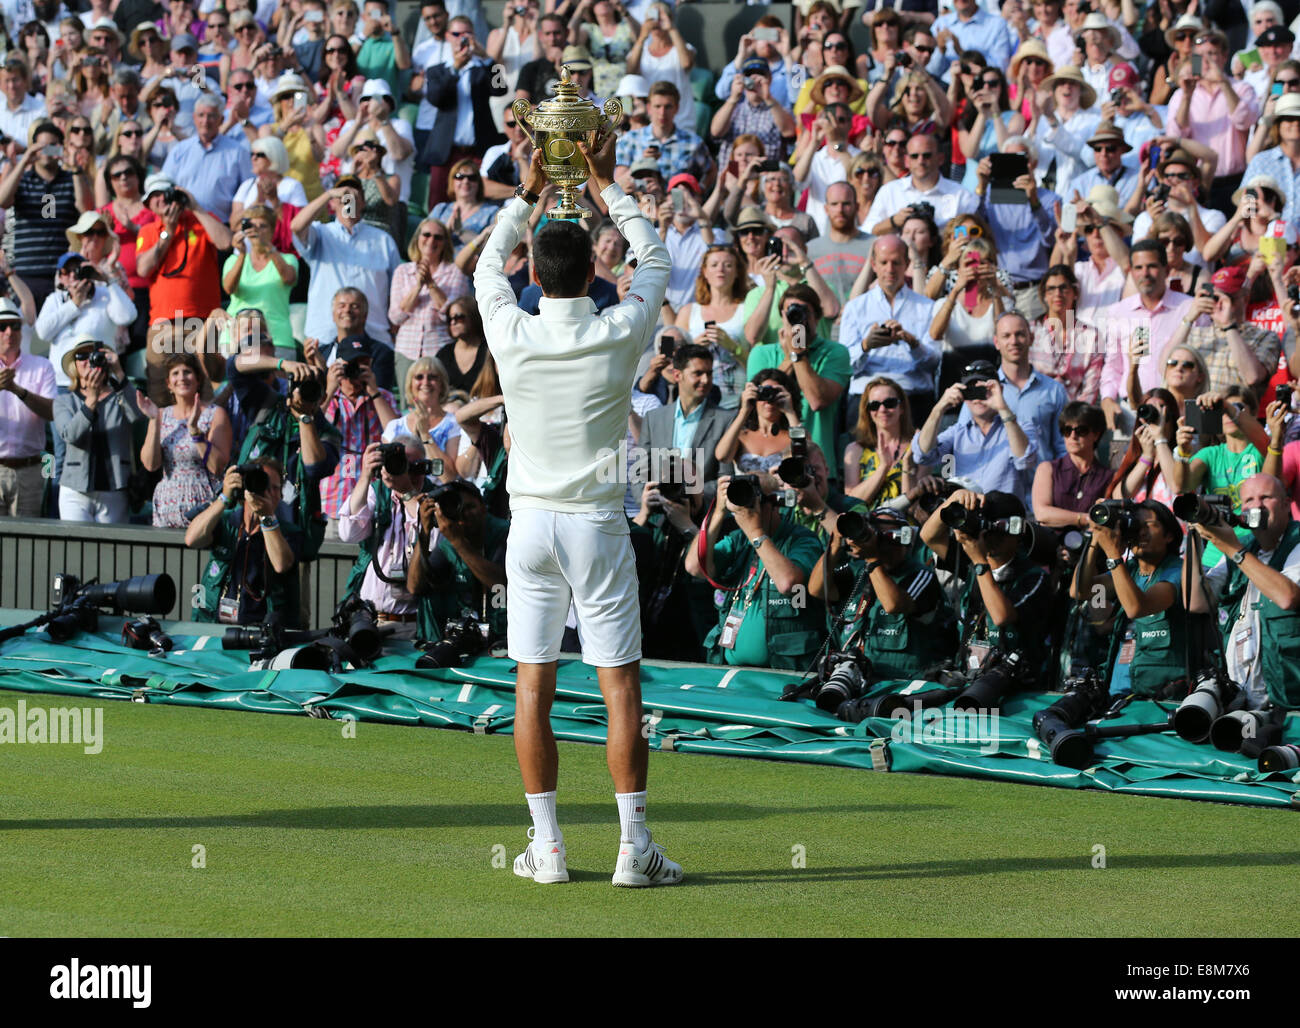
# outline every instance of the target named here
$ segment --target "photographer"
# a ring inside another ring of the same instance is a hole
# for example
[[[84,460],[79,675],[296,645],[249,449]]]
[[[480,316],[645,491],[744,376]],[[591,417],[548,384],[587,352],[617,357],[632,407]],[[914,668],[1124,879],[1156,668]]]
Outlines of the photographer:
[[[772,368],[783,371],[795,378],[802,393],[800,419],[808,428],[810,441],[822,449],[823,453],[835,453],[835,416],[838,403],[850,380],[850,363],[847,348],[819,334],[817,330],[822,317],[822,304],[817,292],[807,285],[799,284],[788,288],[780,298],[781,324],[778,343],[765,343],[755,346],[748,357],[747,374],[751,379],[761,371]],[[838,476],[838,467],[832,472]]]
[[[1242,513],[1259,509],[1266,512],[1263,526],[1249,530],[1252,537],[1244,546],[1232,530],[1222,523],[1194,526],[1194,531],[1205,541],[1214,543],[1229,558],[1202,576],[1199,548],[1189,545],[1184,566],[1183,590],[1191,589],[1190,613],[1217,613],[1222,620],[1222,639],[1229,676],[1246,690],[1253,708],[1269,699],[1288,710],[1300,708],[1300,551],[1300,527],[1291,517],[1289,498],[1281,482],[1271,476],[1260,474],[1245,480],[1240,491]]]
[[[807,670],[825,637],[821,605],[796,602],[796,596],[803,598],[808,577],[822,550],[814,534],[783,517],[775,494],[764,493],[753,476],[722,476],[718,484],[718,499],[704,533],[704,556],[701,562],[698,540],[688,547],[685,568],[693,577],[705,579],[730,593],[719,609],[719,622],[704,641],[709,663]],[[734,515],[736,528],[723,538],[721,529],[728,513]],[[732,482],[745,485],[736,491],[744,503],[734,502],[727,493]]]
[[[970,628],[966,652],[961,655],[962,667],[973,671],[987,666],[987,658],[996,651],[1004,655],[1018,653],[1028,674],[1019,684],[1027,684],[1044,671],[1050,652],[1049,630],[1054,608],[1049,573],[1021,551],[1021,537],[1010,530],[1025,516],[1025,506],[1016,496],[998,490],[982,495],[960,489],[930,517],[922,529],[921,537],[941,561],[948,558],[953,538],[971,562],[974,573],[964,582],[960,615]],[[965,508],[968,530],[950,528],[943,512],[959,507]]]
[[[255,340],[241,341],[241,352],[227,362],[227,377],[242,412],[253,421],[239,448],[239,463],[246,463],[260,456],[275,458],[285,470],[286,494],[303,537],[301,558],[306,561],[314,558],[324,537],[325,522],[321,512],[320,482],[334,471],[339,462],[340,438],[321,412],[324,366],[317,348],[307,347],[308,363],[287,361],[275,357],[273,342],[264,328]],[[279,375],[288,380],[287,394],[280,391]]]
[[[1092,535],[1079,572],[1071,584],[1072,599],[1094,598],[1096,586],[1102,586],[1108,598],[1108,604],[1088,603],[1089,619],[1097,636],[1109,636],[1110,694],[1119,695],[1131,694],[1144,699],[1165,697],[1169,683],[1186,678],[1186,621],[1180,593],[1182,527],[1169,509],[1157,501],[1147,500],[1133,506],[1124,501],[1108,503],[1108,511],[1121,511],[1120,517],[1104,526],[1092,522]],[[1126,548],[1131,554],[1128,560],[1123,559]]]
[[[350,336],[335,346],[335,361],[328,366],[322,412],[325,418],[339,433],[342,443],[340,462],[334,472],[321,486],[321,508],[328,521],[326,532],[328,538],[334,538],[339,531],[341,511],[359,478],[364,456],[371,444],[380,441],[386,426],[397,418],[396,402],[391,393],[379,387],[373,367],[371,354],[358,338]]]
[[[61,358],[62,369],[71,382],[69,391],[56,396],[53,406],[54,431],[66,450],[58,500],[61,520],[124,523],[130,518],[126,488],[132,469],[132,425],[145,418],[138,405],[135,389],[126,386],[118,355],[94,339],[81,339]]]
[[[831,643],[839,651],[859,651],[870,661],[873,680],[915,677],[919,669],[935,662],[937,656],[953,653],[957,645],[953,612],[933,570],[917,559],[910,541],[913,530],[904,516],[889,508],[877,508],[868,518],[857,515],[866,531],[857,538],[843,538],[838,530],[831,537],[829,555],[822,555],[809,577],[809,592],[837,610],[842,608],[840,634]]]
[[[1019,423],[1003,396],[1002,385],[991,362],[977,360],[965,368],[961,382],[951,386],[945,391],[912,441],[912,461],[919,466],[934,466],[952,456],[950,474],[973,482],[985,492],[999,490],[1019,498],[1028,496],[1030,472],[1039,461],[1039,449]],[[971,417],[940,432],[940,425],[946,412],[956,409],[964,403]]]
[[[689,498],[680,483],[648,481],[642,489],[640,507],[632,522],[632,541],[639,581],[645,654],[651,658],[702,661],[704,656],[699,640],[709,632],[712,615],[711,592],[704,582],[682,575],[685,555],[700,531],[690,516]]]
[[[489,627],[494,638],[506,636],[506,607],[496,599],[504,594],[506,549],[509,523],[488,513],[478,490],[468,481],[458,480],[419,498],[419,525],[415,553],[407,578],[407,590],[419,599],[418,639],[429,642],[439,642],[447,620],[470,612]]]
[[[274,614],[286,628],[299,628],[299,589],[295,566],[301,552],[301,534],[293,522],[279,518],[284,479],[280,462],[270,457],[260,457],[246,464],[228,468],[224,477],[221,494],[190,523],[184,539],[188,549],[212,548],[201,582],[202,596],[190,615],[193,621],[251,626],[266,622]]]
[[[54,280],[55,290],[46,297],[34,326],[35,334],[50,344],[50,361],[60,370],[56,375],[57,384],[65,388],[69,386],[68,378],[61,370],[64,356],[77,340],[86,337],[95,339],[105,347],[114,348],[118,328],[130,325],[135,320],[136,308],[122,286],[116,282],[105,283],[99,272],[78,253],[65,253],[58,261]]]

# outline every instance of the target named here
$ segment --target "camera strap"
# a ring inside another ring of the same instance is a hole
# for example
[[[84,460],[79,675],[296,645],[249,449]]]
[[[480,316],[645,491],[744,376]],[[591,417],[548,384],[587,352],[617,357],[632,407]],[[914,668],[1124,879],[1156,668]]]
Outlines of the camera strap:
[[[706,538],[707,528],[717,501],[716,496],[710,503],[702,522],[705,527],[697,534],[696,539],[697,558],[702,572],[707,581],[717,590],[725,592],[737,592],[742,586],[727,586],[717,582],[708,575],[706,559],[707,547]]]

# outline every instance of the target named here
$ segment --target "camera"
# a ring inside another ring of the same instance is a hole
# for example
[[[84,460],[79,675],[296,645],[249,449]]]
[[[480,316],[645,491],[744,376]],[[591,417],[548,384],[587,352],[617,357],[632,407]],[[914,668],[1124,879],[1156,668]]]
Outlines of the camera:
[[[1198,673],[1192,690],[1175,711],[1172,721],[1175,732],[1184,740],[1195,743],[1202,743],[1209,739],[1213,723],[1228,711],[1240,708],[1246,702],[1246,695],[1237,684],[1225,678],[1221,679],[1214,669],[1203,669]]]
[[[327,646],[317,641],[323,633],[286,630],[276,622],[268,622],[249,627],[233,626],[227,628],[222,638],[222,650],[249,650],[250,669],[263,670],[286,670],[295,669],[325,671],[337,670],[340,665],[334,652]]]
[[[658,490],[664,499],[677,504],[685,503],[686,497],[686,489],[683,462],[681,456],[675,452],[668,455],[661,471],[662,480],[658,482]]]
[[[934,222],[935,214],[935,209],[933,205],[928,202],[923,201],[911,205],[912,216],[926,218]]]
[[[995,708],[1004,697],[1032,683],[1033,673],[1019,651],[994,650],[975,674],[966,688],[953,701],[954,710],[970,711]]]
[[[460,490],[449,485],[441,484],[428,492],[426,496],[438,504],[444,514],[450,519],[459,520],[463,514],[464,506],[464,496]],[[412,469],[418,464],[441,464],[441,462],[420,461],[411,463]],[[437,473],[441,474],[441,466]]]
[[[811,319],[811,311],[807,305],[796,302],[791,302],[786,306],[785,319],[792,326],[802,326],[808,329]]]
[[[383,469],[395,478],[407,474],[410,461],[407,456],[405,444],[400,442],[380,444],[379,449]]]
[[[236,466],[236,470],[242,477],[242,492],[263,495],[269,490],[269,477],[265,469],[260,464],[250,463]]]
[[[102,349],[95,349],[89,355],[87,359],[87,366],[90,368],[96,368],[103,369],[108,367],[108,360],[106,351]]]
[[[897,51],[894,56],[896,65],[901,68],[910,68],[913,63],[911,56],[904,51]]]
[[[75,273],[75,279],[78,281],[86,281],[99,282],[104,281],[103,277],[94,266],[88,262],[83,261],[78,266]]]
[[[781,401],[781,391],[778,387],[770,385],[763,385],[758,388],[757,392],[756,401],[771,404],[779,405]]]
[[[1098,502],[1089,511],[1089,518],[1095,525],[1105,528],[1112,528],[1125,538],[1135,535],[1139,527],[1138,508],[1134,501],[1110,499]]]
[[[757,509],[763,495],[757,475],[736,475],[731,478],[727,486],[726,494],[728,500],[736,506],[747,509]]]
[[[1153,179],[1154,184],[1149,191],[1149,195],[1158,202],[1163,203],[1168,200],[1170,193],[1170,186]]]
[[[183,208],[189,208],[189,198],[185,192],[174,186],[172,186],[162,192],[163,200],[168,204],[176,204]]]
[[[790,427],[789,433],[791,438],[791,455],[780,462],[777,471],[778,477],[784,482],[797,489],[803,489],[813,481],[807,467],[807,431],[801,426]]]
[[[1095,669],[1089,668],[1080,675],[1066,680],[1064,684],[1065,694],[1050,706],[1036,713],[1031,720],[1034,730],[1041,742],[1048,746],[1052,761],[1061,766],[1082,770],[1094,763],[1092,742],[1084,728],[1085,723],[1106,703],[1107,687]]]
[[[253,226],[253,222],[251,218],[243,217],[240,222],[240,228],[244,231],[249,231]]]
[[[860,697],[864,692],[871,673],[871,663],[864,655],[842,652],[830,652],[823,656],[818,666],[818,686],[814,695],[814,701],[819,708],[829,713],[836,713],[841,706]]]
[[[752,90],[756,88],[757,82],[755,76],[750,75],[748,76],[744,76],[742,80],[743,87],[748,90]]]
[[[1258,763],[1258,771],[1267,773],[1276,772],[1293,771],[1300,767],[1300,746],[1293,744],[1284,744],[1267,747],[1260,753]]]
[[[1253,508],[1237,514],[1232,511],[1231,500],[1228,496],[1185,493],[1174,498],[1173,511],[1177,517],[1191,524],[1213,525],[1222,523],[1234,528],[1256,529],[1266,527],[1268,522],[1267,508]]]
[[[320,403],[324,396],[323,385],[319,375],[313,375],[294,383],[293,390],[297,394],[300,404],[307,407],[311,407]]]
[[[170,575],[162,574],[138,576],[122,581],[99,584],[93,581],[82,586],[78,577],[65,573],[54,575],[51,591],[51,612],[44,620],[46,631],[54,642],[63,642],[80,632],[92,632],[98,627],[98,613],[101,608],[116,614],[129,613],[164,615],[171,611],[176,602],[176,585]]]
[[[150,655],[158,656],[173,649],[173,639],[164,633],[157,621],[152,616],[144,616],[123,624],[121,635],[122,646],[133,649],[149,651]]]
[[[961,381],[963,388],[963,399],[968,401],[975,400],[984,401],[988,399],[988,388],[983,383],[996,377],[996,370],[992,366],[981,362],[977,362],[966,366],[963,371]]]
[[[271,43],[267,48],[266,52],[268,57],[280,57],[283,53],[281,46],[277,43]]]
[[[384,635],[378,627],[378,614],[373,603],[355,596],[342,600],[335,611],[332,619],[333,627],[330,634],[346,644],[348,658],[367,663],[378,657],[382,652]]]
[[[1121,105],[1125,97],[1125,90],[1122,88],[1116,88],[1111,90],[1110,95],[1110,102],[1117,106]]]
[[[1287,286],[1287,292],[1288,300],[1292,303],[1293,307],[1300,306],[1300,285],[1293,283]]]
[[[1020,516],[1012,516],[1004,518],[990,518],[982,507],[968,508],[960,504],[953,504],[942,508],[940,515],[941,522],[953,530],[959,530],[969,535],[974,536],[992,530],[998,530],[1018,536],[1024,533],[1026,526],[1026,519]]]
[[[463,613],[461,617],[448,619],[442,627],[442,639],[425,647],[425,654],[416,661],[416,668],[431,669],[462,667],[473,657],[488,650],[490,642],[490,627],[470,613]]]
[[[1143,403],[1137,408],[1136,415],[1137,420],[1153,427],[1158,426],[1161,420],[1161,412],[1156,406],[1150,403]]]

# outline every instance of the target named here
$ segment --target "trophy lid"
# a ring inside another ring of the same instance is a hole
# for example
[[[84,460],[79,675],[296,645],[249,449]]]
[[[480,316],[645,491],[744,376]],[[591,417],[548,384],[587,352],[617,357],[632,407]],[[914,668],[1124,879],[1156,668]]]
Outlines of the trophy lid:
[[[561,65],[561,79],[556,86],[552,97],[539,103],[534,109],[534,114],[549,115],[566,115],[583,114],[598,110],[592,101],[579,95],[579,87],[570,77],[570,71],[568,65]]]

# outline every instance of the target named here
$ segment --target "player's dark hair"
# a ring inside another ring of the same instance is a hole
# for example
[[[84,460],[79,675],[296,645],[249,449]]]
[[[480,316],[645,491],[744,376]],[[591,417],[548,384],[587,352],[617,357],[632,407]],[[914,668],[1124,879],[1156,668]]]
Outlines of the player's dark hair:
[[[572,298],[586,295],[588,287],[588,274],[592,259],[592,242],[587,232],[577,224],[567,221],[551,221],[535,235],[533,246],[533,261],[537,280],[546,296],[552,298]]]
[[[710,348],[694,343],[681,344],[675,348],[672,363],[673,367],[679,371],[684,371],[693,360],[704,360],[712,364],[714,358]]]

